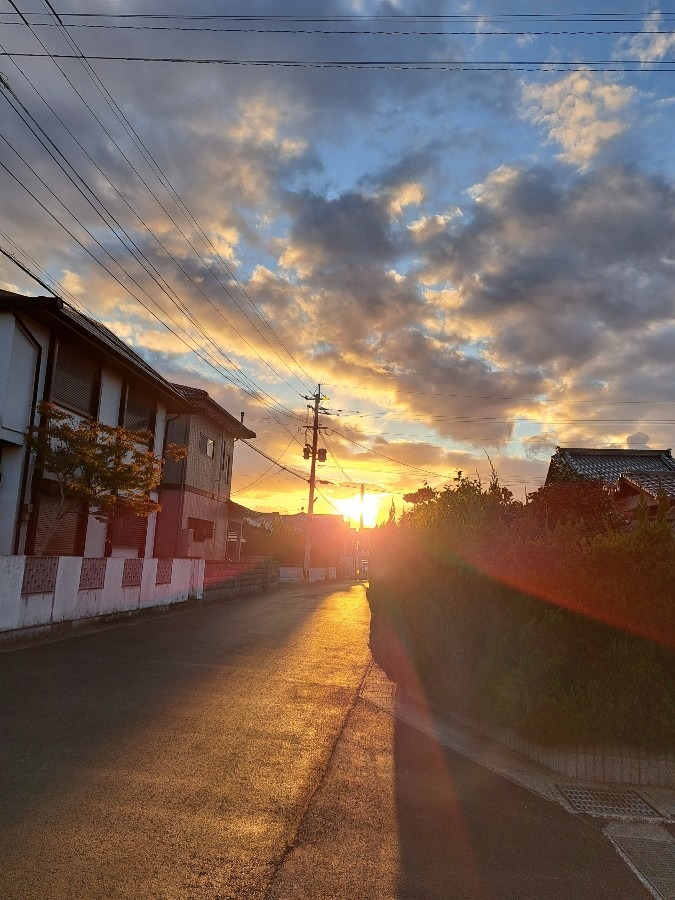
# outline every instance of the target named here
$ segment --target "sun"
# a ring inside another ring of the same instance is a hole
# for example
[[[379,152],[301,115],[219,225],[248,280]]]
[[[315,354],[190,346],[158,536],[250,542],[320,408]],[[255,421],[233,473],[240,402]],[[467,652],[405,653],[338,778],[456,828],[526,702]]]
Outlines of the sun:
[[[361,498],[359,493],[352,496],[334,501],[335,505],[351,524],[358,525],[361,511]],[[363,515],[364,527],[371,528],[375,526],[380,508],[380,498],[378,495],[365,493],[363,500]]]

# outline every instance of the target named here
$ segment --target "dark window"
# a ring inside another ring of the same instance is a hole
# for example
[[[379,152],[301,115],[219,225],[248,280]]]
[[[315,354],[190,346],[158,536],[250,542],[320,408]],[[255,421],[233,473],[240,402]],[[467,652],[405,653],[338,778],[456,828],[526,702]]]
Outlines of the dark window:
[[[154,409],[155,405],[148,395],[144,394],[131,386],[128,392],[124,420],[124,427],[133,431],[152,431],[154,423]]]
[[[202,433],[199,434],[199,446],[200,452],[204,453],[208,458],[213,459],[214,455],[215,443],[213,439]]]
[[[213,522],[190,517],[188,520],[188,529],[193,530],[193,542],[202,542],[213,538],[214,528],[214,524]]]
[[[85,526],[85,506],[80,502],[74,507],[70,505],[66,514],[60,517],[57,528],[52,535],[45,549],[43,543],[54,522],[60,503],[58,497],[46,493],[40,494],[34,545],[35,549],[42,548],[43,555],[66,556],[80,555],[83,526]]]
[[[116,513],[110,520],[109,536],[113,546],[133,548],[142,552],[145,546],[147,527],[147,517],[137,516],[127,513]]]
[[[94,417],[98,411],[99,377],[100,370],[98,364],[66,344],[59,342],[51,392],[51,400],[57,404],[75,412]]]

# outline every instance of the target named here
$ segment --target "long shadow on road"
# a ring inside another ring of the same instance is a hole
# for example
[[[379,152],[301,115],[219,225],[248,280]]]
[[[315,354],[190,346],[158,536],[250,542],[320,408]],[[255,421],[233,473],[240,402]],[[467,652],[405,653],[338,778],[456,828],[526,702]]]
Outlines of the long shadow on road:
[[[451,898],[490,900],[588,900],[649,898],[649,894],[625,867],[597,826],[571,815],[555,803],[539,797],[446,748],[397,719],[394,732],[396,797],[400,858],[399,897],[407,899],[444,900]]]

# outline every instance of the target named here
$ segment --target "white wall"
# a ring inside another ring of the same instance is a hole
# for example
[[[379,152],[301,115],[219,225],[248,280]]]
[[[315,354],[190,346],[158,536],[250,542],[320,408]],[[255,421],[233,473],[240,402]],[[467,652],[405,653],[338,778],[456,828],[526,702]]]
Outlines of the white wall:
[[[23,505],[20,501],[20,496],[24,462],[26,452],[24,447],[8,443],[3,443],[1,448],[2,454],[0,464],[0,555],[11,554],[14,549],[15,528],[20,527],[20,521]]]
[[[11,313],[1,313],[0,318],[0,444],[2,448],[0,491],[0,554],[11,554],[14,549],[15,530],[22,525],[23,499],[21,495],[21,488],[25,455],[24,434],[30,424],[38,350],[18,325]],[[43,349],[40,383],[43,377],[49,333],[41,326],[31,323],[29,329]]]
[[[104,365],[101,375],[101,387],[97,419],[107,425],[115,427],[118,425],[121,396],[123,384],[122,376],[108,367]]]
[[[169,584],[155,584],[158,559],[143,559],[143,572],[140,587],[121,587],[125,560],[121,558],[108,558],[105,564],[105,578],[103,587],[95,590],[79,590],[82,557],[59,557],[55,591],[36,594],[21,594],[26,556],[0,556],[0,633],[40,626],[68,622],[139,609],[167,605],[203,596],[204,560],[174,559],[172,565],[172,578]]]

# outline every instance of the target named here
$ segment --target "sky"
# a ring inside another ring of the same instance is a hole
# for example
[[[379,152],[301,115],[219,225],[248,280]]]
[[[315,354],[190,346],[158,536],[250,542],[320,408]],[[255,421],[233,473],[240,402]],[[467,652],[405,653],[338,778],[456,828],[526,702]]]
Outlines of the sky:
[[[319,445],[327,448],[315,512],[359,514],[354,498],[365,484],[366,524],[406,507],[401,495],[422,485],[450,486],[459,474],[489,480],[491,464],[518,500],[542,484],[555,446],[670,448],[675,424],[675,15],[651,3],[463,2],[344,0],[265,2],[195,3],[105,2],[0,1],[0,246],[71,303],[111,328],[171,381],[202,387],[258,435],[234,454],[233,499],[256,510],[295,513],[307,506],[307,406],[320,383],[323,397]],[[2,254],[0,286],[32,295],[46,292]]]

